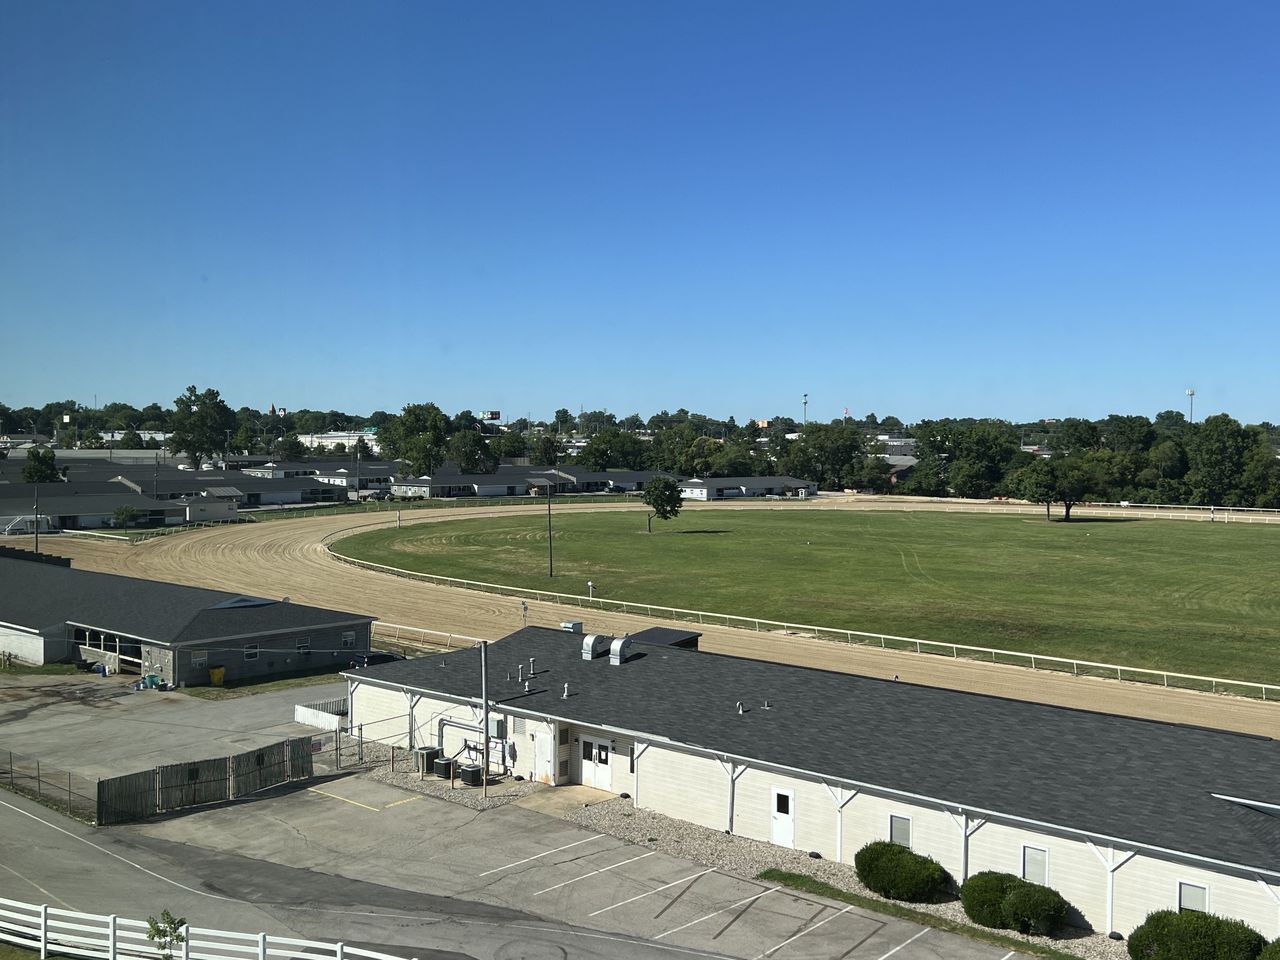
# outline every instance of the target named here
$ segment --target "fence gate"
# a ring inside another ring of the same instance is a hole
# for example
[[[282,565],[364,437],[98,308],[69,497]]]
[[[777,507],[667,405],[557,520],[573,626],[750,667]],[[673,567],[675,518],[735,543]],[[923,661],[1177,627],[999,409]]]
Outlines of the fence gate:
[[[276,743],[231,757],[232,774],[231,797],[244,796],[286,781],[290,778],[290,751],[289,740]]]
[[[220,758],[167,765],[156,768],[159,811],[165,811],[230,799],[230,766],[228,758]]]
[[[158,802],[155,769],[99,780],[97,792],[97,824],[104,825],[132,822],[152,816],[158,812]]]
[[[293,780],[309,778],[313,776],[314,770],[312,747],[312,738],[308,737],[294,738],[288,741],[289,755],[289,779]]]

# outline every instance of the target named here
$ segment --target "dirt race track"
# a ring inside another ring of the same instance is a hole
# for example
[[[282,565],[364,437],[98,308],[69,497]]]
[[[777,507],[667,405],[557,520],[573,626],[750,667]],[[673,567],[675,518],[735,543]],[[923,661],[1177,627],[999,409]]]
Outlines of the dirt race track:
[[[395,524],[394,513],[371,515],[338,515],[219,527],[150,540],[132,546],[119,541],[78,537],[46,537],[42,547],[48,552],[70,557],[81,568],[247,593],[360,612],[390,622],[484,638],[499,638],[521,626],[520,599],[445,587],[352,566],[332,558],[324,544],[350,532]],[[1280,735],[1280,704],[1113,681],[1069,676],[928,655],[885,651],[788,635],[703,626],[703,650],[873,676],[1059,705],[1273,736]],[[612,633],[631,632],[668,621],[529,601],[530,624],[557,624],[563,620],[582,619],[588,631]],[[404,511],[404,524],[542,511],[541,506]],[[557,504],[556,511],[638,509],[630,504]],[[832,501],[822,509],[885,509],[874,501]],[[30,547],[30,538],[6,538],[7,544]],[[688,509],[744,509],[724,505],[692,506]]]

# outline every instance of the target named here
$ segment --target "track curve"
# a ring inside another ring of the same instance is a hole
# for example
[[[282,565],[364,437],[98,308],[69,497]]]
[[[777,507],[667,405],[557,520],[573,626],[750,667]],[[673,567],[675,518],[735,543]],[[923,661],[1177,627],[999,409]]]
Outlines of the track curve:
[[[394,513],[373,515],[335,515],[209,528],[129,545],[121,542],[67,537],[54,540],[53,552],[70,557],[81,568],[257,595],[360,612],[391,622],[474,636],[498,638],[518,628],[522,623],[520,599],[440,586],[345,564],[328,554],[327,542],[351,533],[395,524]],[[1275,736],[1280,735],[1280,710],[1276,704],[1098,679],[1036,672],[1029,669],[861,647],[788,635],[704,626],[702,648],[710,652],[757,658],[1077,708]],[[669,621],[529,601],[530,623],[556,624],[567,619],[585,619],[589,629],[600,632],[634,631]],[[534,504],[491,508],[460,507],[404,512],[404,525],[542,512],[546,508]],[[643,510],[633,503],[588,504],[557,503],[556,512]],[[885,509],[884,501],[834,499],[805,509]],[[784,505],[687,505],[686,509],[792,509]],[[30,538],[9,538],[12,543],[30,543]]]

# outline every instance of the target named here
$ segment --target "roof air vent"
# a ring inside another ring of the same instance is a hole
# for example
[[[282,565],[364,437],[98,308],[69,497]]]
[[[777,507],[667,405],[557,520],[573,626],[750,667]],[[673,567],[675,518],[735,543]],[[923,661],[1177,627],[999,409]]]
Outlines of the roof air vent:
[[[592,660],[601,656],[609,650],[613,637],[606,635],[591,634],[584,636],[582,643],[582,660]]]
[[[613,665],[618,665],[625,662],[631,657],[633,644],[628,635],[623,637],[613,640],[610,646],[610,663]]]

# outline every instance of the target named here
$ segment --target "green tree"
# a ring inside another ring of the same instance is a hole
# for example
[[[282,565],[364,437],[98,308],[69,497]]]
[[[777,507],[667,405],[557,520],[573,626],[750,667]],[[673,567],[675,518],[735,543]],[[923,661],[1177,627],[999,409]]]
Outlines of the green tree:
[[[1064,520],[1069,522],[1072,507],[1083,499],[1091,490],[1090,476],[1081,457],[1070,456],[1066,457],[1056,457],[1050,461],[1053,469],[1055,499],[1063,503],[1064,509]]]
[[[430,474],[445,457],[445,449],[450,429],[450,420],[435,403],[405,405],[401,414],[384,421],[378,430],[378,438],[383,455],[389,459],[403,459],[409,461],[415,473],[419,475]]]
[[[553,424],[557,434],[572,434],[576,428],[577,424],[575,419],[568,409],[564,408],[560,408],[555,413],[553,419]]]
[[[456,432],[447,443],[448,456],[457,463],[460,471],[465,474],[491,474],[496,468],[499,459],[490,449],[483,436],[475,429]]]
[[[615,426],[606,426],[594,434],[577,457],[576,462],[590,470],[603,471],[612,468],[621,468],[637,470],[642,468],[646,454],[645,443],[633,434],[623,431]]]
[[[881,457],[873,454],[863,456],[849,479],[858,491],[879,494],[887,493],[892,487],[891,470],[889,463]]]
[[[202,462],[223,450],[227,440],[226,431],[236,429],[237,425],[235,415],[221,398],[218,390],[209,388],[199,393],[193,384],[175,400],[175,408],[172,418],[172,432],[168,440],[170,451],[186,454],[194,467],[198,469]]]
[[[524,434],[515,430],[508,430],[491,438],[489,442],[490,449],[499,459],[513,459],[528,456],[528,442]]]
[[[137,510],[132,505],[124,504],[115,508],[112,515],[114,525],[127,530],[132,522],[137,518]]]
[[[140,434],[135,430],[131,428],[126,430],[122,433],[118,442],[123,449],[132,450],[142,449],[143,445],[143,440]]]
[[[647,532],[652,534],[652,518],[657,517],[663,520],[668,520],[677,516],[682,506],[682,500],[678,484],[673,478],[666,476],[655,476],[646,484],[642,494],[642,500],[650,509],[647,518]]]
[[[1020,470],[1014,477],[1011,484],[1016,497],[1031,502],[1044,504],[1046,512],[1046,520],[1050,520],[1050,506],[1057,498],[1057,490],[1052,463],[1046,459],[1039,458]]]
[[[42,449],[33,447],[28,450],[27,461],[23,468],[22,479],[24,483],[49,483],[61,481],[61,477],[56,464],[56,455],[52,449]]]
[[[561,445],[553,434],[544,432],[536,437],[530,447],[529,454],[531,463],[536,466],[554,466],[561,462],[563,451]]]
[[[1099,447],[1101,443],[1101,436],[1097,426],[1090,421],[1077,418],[1065,418],[1058,424],[1056,432],[1050,441],[1053,451],[1066,454],[1075,453],[1082,453]]]
[[[369,444],[362,435],[357,440],[352,449],[360,459],[368,459],[372,457],[372,449]]]
[[[251,454],[258,448],[258,442],[251,425],[243,422],[232,436],[230,445],[232,450],[239,451],[247,455]]]
[[[1187,447],[1189,470],[1186,479],[1195,503],[1213,505],[1239,505],[1246,497],[1240,488],[1246,455],[1251,445],[1251,438],[1238,421],[1225,413],[1209,417],[1192,428]]]
[[[296,461],[304,459],[308,456],[309,450],[295,432],[288,432],[275,443],[274,456],[277,460],[288,461]]]
[[[1247,494],[1253,506],[1265,508],[1280,508],[1280,461],[1277,457],[1275,447],[1264,430],[1256,430],[1254,442],[1245,457],[1241,478],[1241,487]]]
[[[187,922],[185,918],[175,917],[167,909],[162,912],[160,919],[149,917],[147,921],[148,927],[147,936],[156,946],[160,960],[173,960],[173,949],[187,942],[187,938],[184,931]]]
[[[1147,452],[1156,440],[1156,430],[1145,416],[1128,416],[1111,414],[1102,425],[1102,441],[1108,449],[1124,453],[1138,454]]]

